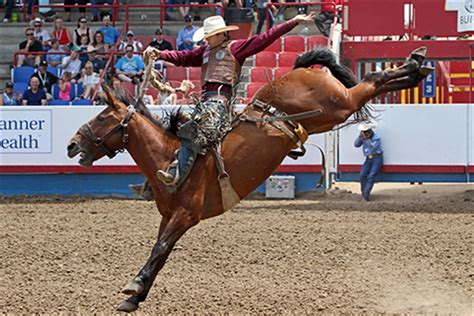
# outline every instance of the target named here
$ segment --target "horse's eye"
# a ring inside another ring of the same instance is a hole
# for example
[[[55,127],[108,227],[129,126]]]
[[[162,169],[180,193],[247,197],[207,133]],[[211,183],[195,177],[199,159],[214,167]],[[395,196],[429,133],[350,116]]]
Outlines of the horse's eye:
[[[97,120],[100,121],[104,121],[104,117],[102,115],[98,115]]]

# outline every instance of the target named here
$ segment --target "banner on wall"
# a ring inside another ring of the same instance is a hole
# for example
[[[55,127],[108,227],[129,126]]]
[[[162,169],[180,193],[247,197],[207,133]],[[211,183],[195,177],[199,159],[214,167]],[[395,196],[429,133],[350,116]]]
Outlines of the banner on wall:
[[[474,31],[474,0],[446,0],[445,7],[445,11],[457,11],[457,32],[463,32]]]
[[[46,154],[52,152],[52,114],[51,110],[42,110],[33,112],[12,110],[3,110],[0,120],[0,154]]]

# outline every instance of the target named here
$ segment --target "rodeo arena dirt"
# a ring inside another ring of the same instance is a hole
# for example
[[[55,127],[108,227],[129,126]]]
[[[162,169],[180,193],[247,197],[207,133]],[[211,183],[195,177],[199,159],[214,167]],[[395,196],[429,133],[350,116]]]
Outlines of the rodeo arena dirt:
[[[349,314],[474,315],[473,257],[474,249],[474,6],[472,0],[321,0],[312,2],[260,1],[180,1],[128,0],[34,1],[0,1],[0,15],[4,16],[0,34],[0,222],[0,315],[247,315]]]
[[[256,198],[246,200],[233,210],[222,216],[204,221],[192,229],[178,242],[137,315],[172,314],[242,314],[387,313],[472,315],[472,263],[474,191],[463,185],[409,185],[377,184],[371,203],[360,202],[355,184],[342,183],[330,192],[306,194],[295,200],[271,201]],[[81,314],[113,314],[122,297],[120,290],[146,259],[156,238],[160,217],[153,203],[133,200],[42,198],[17,197],[3,199],[0,206],[1,232],[2,274],[0,308],[3,313],[30,314],[76,313]]]

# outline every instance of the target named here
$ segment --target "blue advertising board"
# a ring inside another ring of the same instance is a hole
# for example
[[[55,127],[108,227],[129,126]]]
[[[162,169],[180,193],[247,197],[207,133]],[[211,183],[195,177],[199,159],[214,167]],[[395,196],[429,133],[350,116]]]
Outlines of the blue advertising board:
[[[431,61],[425,60],[423,64],[424,66],[431,67],[435,70],[428,75],[422,82],[422,96],[426,98],[431,98],[435,97],[436,93],[436,65],[435,61]]]

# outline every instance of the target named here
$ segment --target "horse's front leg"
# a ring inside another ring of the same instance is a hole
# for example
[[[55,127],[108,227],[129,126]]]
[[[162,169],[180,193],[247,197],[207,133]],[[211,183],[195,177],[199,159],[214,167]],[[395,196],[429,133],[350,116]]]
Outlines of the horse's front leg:
[[[173,214],[169,220],[164,224],[160,226],[160,232],[157,241],[154,246],[147,262],[134,279],[121,291],[126,294],[133,295],[118,306],[118,311],[132,312],[138,309],[139,303],[145,300],[158,272],[162,269],[175,244],[184,233],[190,228],[199,222],[199,216],[194,212],[179,207]]]

